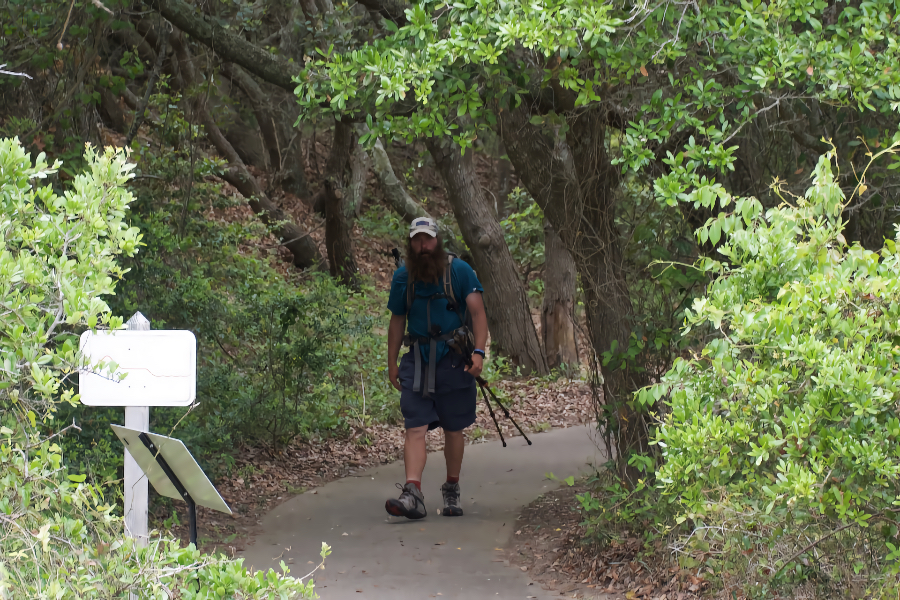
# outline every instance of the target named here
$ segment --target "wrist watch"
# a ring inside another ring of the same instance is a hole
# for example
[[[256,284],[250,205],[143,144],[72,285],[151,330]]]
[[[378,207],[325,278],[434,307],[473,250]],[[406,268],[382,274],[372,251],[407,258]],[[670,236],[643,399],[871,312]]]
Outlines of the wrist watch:
[[[473,354],[477,354],[481,356],[483,359],[486,358],[486,355],[484,350],[479,349],[475,349],[474,351],[473,349]]]

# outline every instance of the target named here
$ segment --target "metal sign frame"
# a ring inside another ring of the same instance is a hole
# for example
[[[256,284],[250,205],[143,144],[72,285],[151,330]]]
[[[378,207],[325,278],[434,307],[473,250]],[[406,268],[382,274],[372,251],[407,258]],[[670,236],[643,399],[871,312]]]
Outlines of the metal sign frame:
[[[197,539],[196,508],[197,504],[232,515],[232,511],[181,440],[112,424],[111,427],[139,466],[147,478],[160,495],[183,500],[188,504],[190,533],[190,541],[196,545]]]

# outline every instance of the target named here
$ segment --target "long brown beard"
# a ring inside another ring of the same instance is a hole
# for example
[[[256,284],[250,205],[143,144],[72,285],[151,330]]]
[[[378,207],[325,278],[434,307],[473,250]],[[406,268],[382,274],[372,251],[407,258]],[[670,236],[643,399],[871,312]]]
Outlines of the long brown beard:
[[[446,253],[443,248],[442,241],[438,235],[438,243],[435,252],[421,255],[416,254],[412,249],[411,243],[407,245],[406,264],[410,277],[414,280],[430,283],[437,283],[442,275],[447,261]]]

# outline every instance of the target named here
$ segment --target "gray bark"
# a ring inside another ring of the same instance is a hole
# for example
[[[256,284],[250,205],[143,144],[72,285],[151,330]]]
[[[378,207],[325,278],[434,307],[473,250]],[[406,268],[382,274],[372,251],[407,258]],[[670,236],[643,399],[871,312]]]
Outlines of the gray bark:
[[[621,475],[635,482],[640,472],[626,464],[632,452],[649,453],[649,431],[642,417],[630,404],[630,394],[644,383],[642,373],[621,362],[621,355],[629,346],[633,312],[623,265],[622,243],[615,224],[615,200],[620,174],[605,152],[606,116],[600,111],[587,111],[569,117],[569,128],[565,136],[550,133],[530,123],[530,108],[524,103],[515,110],[501,112],[499,127],[509,157],[520,180],[538,203],[574,258],[582,284],[589,334],[595,359],[616,347],[611,364],[599,366],[603,379],[603,410],[597,414],[607,421],[608,431],[613,434]]]
[[[574,262],[571,255],[549,222],[545,220],[544,234],[545,261],[543,270],[544,290],[541,315],[542,321],[542,337],[549,368],[556,368],[563,364],[567,365],[570,369],[577,368],[578,356],[575,332],[575,306],[576,276]]]
[[[372,168],[379,182],[384,197],[391,208],[406,222],[411,222],[415,219],[421,217],[433,218],[421,203],[414,199],[407,191],[403,183],[396,176],[387,153],[379,138],[370,152]],[[456,233],[439,220],[435,219],[439,230],[447,248],[455,253],[459,254],[454,242]],[[357,131],[368,131],[364,125],[359,125]]]
[[[369,157],[362,146],[354,142],[352,151],[350,155],[350,179],[348,187],[348,195],[343,210],[347,219],[351,222],[359,217],[365,195],[366,185],[369,167]],[[359,138],[354,137],[355,140]]]
[[[332,276],[353,289],[359,289],[358,269],[354,255],[350,233],[351,221],[348,217],[345,205],[350,195],[350,157],[357,143],[357,138],[351,125],[335,121],[334,136],[331,151],[327,165],[324,189],[326,246]]]
[[[464,238],[471,251],[475,269],[485,289],[484,295],[492,346],[527,371],[543,374],[548,372],[547,364],[532,320],[525,290],[494,213],[477,178],[472,149],[462,156],[459,146],[448,141],[440,142],[432,138],[428,143],[428,148],[445,183],[449,198]]]
[[[215,23],[206,15],[182,0],[146,0],[147,4],[161,14],[174,25],[198,41],[209,47],[225,60],[240,65],[262,78],[292,93],[296,87],[292,77],[300,72],[300,65],[272,54]]]
[[[299,268],[322,268],[324,263],[316,245],[309,235],[292,222],[290,216],[268,198],[257,180],[250,174],[242,160],[231,144],[224,136],[204,105],[199,104],[198,113],[204,126],[207,137],[222,157],[231,164],[222,177],[231,184],[246,198],[251,209],[293,255],[293,264]],[[172,40],[178,56],[175,72],[176,83],[183,90],[195,84],[190,52],[179,35],[173,35]]]
[[[225,63],[222,68],[225,75],[230,78],[241,90],[248,99],[264,142],[268,160],[268,166],[275,169],[279,168],[282,162],[281,145],[279,141],[275,124],[266,96],[253,78],[242,68],[232,63]]]

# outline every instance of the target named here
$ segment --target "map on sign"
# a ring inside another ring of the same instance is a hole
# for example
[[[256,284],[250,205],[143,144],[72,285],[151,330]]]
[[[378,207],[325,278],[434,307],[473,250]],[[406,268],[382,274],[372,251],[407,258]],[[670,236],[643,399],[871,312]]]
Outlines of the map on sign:
[[[79,387],[82,404],[96,406],[189,406],[196,398],[196,339],[191,331],[172,330],[126,331],[84,333],[81,337],[80,349],[93,365],[100,361],[114,361],[118,366],[114,373],[109,373],[107,368],[94,371],[82,370],[79,374]]]

